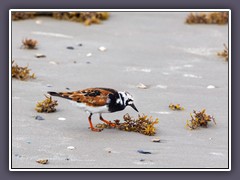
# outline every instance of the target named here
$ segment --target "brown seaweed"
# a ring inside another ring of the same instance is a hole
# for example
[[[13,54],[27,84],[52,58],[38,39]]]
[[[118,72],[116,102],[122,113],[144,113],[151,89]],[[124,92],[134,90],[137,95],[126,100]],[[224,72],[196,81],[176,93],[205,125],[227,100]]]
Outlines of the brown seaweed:
[[[59,105],[58,104],[56,100],[53,100],[51,96],[49,97],[45,95],[46,99],[42,101],[37,103],[35,110],[38,112],[45,112],[49,113],[57,111],[56,110],[55,106]]]
[[[154,127],[159,121],[157,117],[155,120],[154,120],[152,116],[148,117],[147,115],[138,115],[138,118],[136,119],[132,117],[128,114],[125,114],[123,117],[124,122],[120,124],[120,120],[115,120],[113,124],[115,125],[114,128],[125,131],[133,132],[137,132],[142,134],[152,136],[156,133],[156,128]],[[99,128],[112,128],[114,127],[106,124],[97,124],[96,127]]]
[[[208,123],[212,121],[213,121],[215,125],[216,123],[215,118],[212,116],[206,114],[206,110],[204,108],[202,111],[196,112],[194,109],[193,114],[195,115],[190,114],[191,118],[190,120],[187,120],[186,127],[192,130],[197,129],[199,127],[203,127],[207,128],[208,127]]]
[[[224,50],[220,52],[217,53],[217,55],[224,58],[226,60],[224,61],[228,61],[228,46],[227,48],[226,44],[224,44]]]
[[[22,67],[18,66],[15,62],[14,64],[14,61],[12,61],[12,78],[14,78],[22,80],[33,79],[35,78],[35,74],[33,73],[34,74],[30,75],[30,69],[28,69],[28,66],[24,67]]]
[[[228,12],[215,12],[207,13],[201,12],[203,13],[190,13],[187,17],[185,22],[188,24],[220,24],[227,24],[228,22]]]

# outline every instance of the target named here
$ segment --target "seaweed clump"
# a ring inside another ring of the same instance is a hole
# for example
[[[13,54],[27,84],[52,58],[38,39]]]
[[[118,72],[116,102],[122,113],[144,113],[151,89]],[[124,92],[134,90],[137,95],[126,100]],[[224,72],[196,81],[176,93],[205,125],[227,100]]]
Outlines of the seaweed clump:
[[[184,108],[179,105],[181,104],[177,104],[175,105],[171,103],[169,106],[170,109],[173,110],[184,110]]]
[[[31,76],[30,73],[30,69],[28,69],[28,66],[24,67],[19,67],[15,62],[15,64],[14,66],[14,61],[12,61],[12,78],[21,79],[19,80],[24,80],[31,79],[29,78],[35,79],[35,76],[34,72]]]
[[[97,124],[96,127],[99,128],[111,128],[113,127],[117,129],[130,132],[130,131],[135,132],[137,132],[146,135],[153,136],[156,132],[156,128],[153,126],[159,122],[158,118],[157,118],[154,120],[151,115],[149,118],[147,115],[138,115],[138,117],[139,118],[135,119],[128,114],[126,114],[123,116],[124,122],[120,124],[120,120],[114,120],[115,123],[112,123],[114,126],[106,124]]]
[[[224,61],[228,61],[228,46],[227,48],[226,44],[224,44],[224,50],[220,52],[217,53],[217,55],[222,57],[226,60]]]
[[[192,130],[195,129],[197,129],[199,127],[203,127],[207,128],[208,126],[208,122],[213,121],[215,125],[216,123],[215,118],[213,116],[207,115],[205,111],[206,111],[204,108],[203,110],[199,112],[193,111],[194,115],[190,114],[191,118],[191,120],[187,120],[187,122],[186,127]]]
[[[188,15],[185,22],[188,24],[227,24],[228,22],[228,12],[212,12],[207,14],[205,13],[192,13]]]
[[[31,19],[35,17],[36,16],[36,12],[12,12],[11,17],[12,15],[12,20],[16,21],[17,20]]]
[[[49,113],[57,111],[56,110],[55,106],[59,105],[58,104],[56,100],[53,100],[51,96],[49,97],[45,95],[46,99],[42,101],[37,103],[35,110],[38,112],[45,112]]]
[[[109,18],[109,13],[107,12],[12,12],[12,20],[18,20],[29,19],[33,18],[37,16],[49,16],[57,19],[70,20],[68,21],[82,22],[86,25],[96,24],[100,24],[102,20],[105,20]]]
[[[109,15],[109,13],[107,12],[53,12],[53,17],[57,19],[69,20],[71,21],[82,22],[86,25],[96,24],[100,24],[102,20],[104,20],[108,19]]]
[[[24,47],[26,49],[36,49],[36,44],[37,46],[38,41],[33,39],[27,39],[27,38],[23,40],[22,43],[22,47]]]

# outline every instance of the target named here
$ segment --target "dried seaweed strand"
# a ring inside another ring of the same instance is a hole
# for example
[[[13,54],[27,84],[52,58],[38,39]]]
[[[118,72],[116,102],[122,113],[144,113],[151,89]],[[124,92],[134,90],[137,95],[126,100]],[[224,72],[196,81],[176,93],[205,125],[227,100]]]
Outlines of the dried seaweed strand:
[[[184,110],[184,108],[179,105],[181,104],[176,104],[176,105],[171,103],[169,106],[170,109],[173,110]]]
[[[142,134],[152,136],[156,133],[156,128],[154,127],[159,121],[157,117],[155,120],[154,120],[151,115],[149,118],[147,115],[138,115],[138,117],[139,118],[135,119],[128,114],[126,114],[123,116],[124,122],[120,124],[120,120],[114,120],[115,128],[120,130],[127,131],[137,132]],[[99,128],[113,128],[112,126],[105,124],[97,124],[96,127]]]
[[[36,44],[37,46],[38,41],[33,39],[27,39],[27,38],[23,40],[22,43],[22,47],[24,47],[26,49],[36,49]]]
[[[212,116],[206,114],[206,110],[204,108],[202,111],[196,112],[194,109],[193,114],[195,115],[190,114],[191,118],[190,120],[187,120],[186,127],[192,130],[197,129],[199,127],[203,127],[207,128],[208,126],[208,122],[213,121],[215,125],[216,123],[215,118]]]
[[[224,61],[228,61],[228,46],[227,48],[226,44],[224,44],[224,50],[222,52],[218,52],[217,55],[222,57],[226,60]]]
[[[12,78],[21,79],[19,80],[24,80],[31,79],[29,78],[35,79],[35,76],[34,72],[31,76],[30,73],[30,69],[28,69],[28,66],[24,67],[19,67],[15,62],[15,64],[14,66],[14,61],[12,61]]]
[[[107,12],[12,12],[12,20],[18,20],[29,19],[33,18],[37,16],[50,16],[54,18],[59,19],[73,21],[78,22],[82,22],[86,25],[97,24],[102,23],[100,22],[109,18],[109,13]]]
[[[188,24],[227,24],[228,22],[228,12],[213,12],[209,13],[190,13],[187,17],[185,22]]]
[[[37,103],[35,110],[38,112],[45,112],[49,113],[57,111],[56,110],[55,106],[59,105],[58,104],[56,100],[53,100],[51,96],[49,97],[45,95],[46,99],[42,101]]]

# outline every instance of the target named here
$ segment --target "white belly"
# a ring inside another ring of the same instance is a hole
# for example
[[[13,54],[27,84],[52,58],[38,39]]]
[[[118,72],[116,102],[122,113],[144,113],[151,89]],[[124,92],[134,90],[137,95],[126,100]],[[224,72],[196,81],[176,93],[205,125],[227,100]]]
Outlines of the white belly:
[[[84,111],[91,113],[109,113],[107,105],[103,106],[94,107],[92,106],[87,106],[87,105],[83,103],[79,103],[72,101],[70,101],[73,105],[83,110]]]

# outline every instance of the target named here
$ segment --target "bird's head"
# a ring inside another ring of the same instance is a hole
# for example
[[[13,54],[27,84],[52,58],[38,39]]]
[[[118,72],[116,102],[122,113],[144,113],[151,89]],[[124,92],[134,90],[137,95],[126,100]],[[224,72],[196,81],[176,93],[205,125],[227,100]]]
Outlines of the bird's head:
[[[119,95],[123,105],[126,106],[131,106],[134,110],[138,112],[138,111],[134,104],[134,100],[131,94],[127,92],[123,91],[125,92],[119,92]]]

